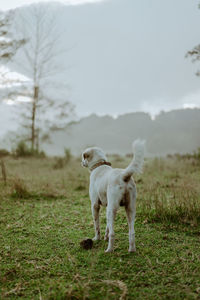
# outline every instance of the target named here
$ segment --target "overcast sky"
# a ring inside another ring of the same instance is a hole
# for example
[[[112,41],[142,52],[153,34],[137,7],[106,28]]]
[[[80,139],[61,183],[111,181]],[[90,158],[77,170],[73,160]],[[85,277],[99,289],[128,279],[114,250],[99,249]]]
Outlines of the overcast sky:
[[[116,115],[128,112],[144,110],[154,114],[160,111],[191,106],[200,106],[200,79],[194,75],[199,65],[192,64],[190,60],[185,58],[185,53],[200,42],[199,30],[200,26],[200,11],[196,0],[170,0],[166,1],[154,0],[111,0],[98,4],[67,9],[66,15],[70,29],[72,29],[74,41],[77,41],[77,47],[68,55],[74,66],[69,76],[72,82],[72,96],[77,105],[78,113],[86,115],[92,112],[102,114],[108,113]]]
[[[7,10],[12,9],[26,5],[28,5],[34,3],[46,2],[50,2],[50,0],[1,0],[1,4],[0,9],[3,10]],[[87,4],[91,4],[99,2],[105,1],[107,0],[56,0],[53,2],[59,2],[63,4],[70,5],[78,5]]]
[[[84,116],[92,113],[116,115],[136,111],[145,111],[154,115],[160,111],[195,106],[200,108],[200,78],[195,76],[198,66],[185,57],[186,52],[200,43],[200,13],[197,0],[170,0],[166,1],[156,0],[107,0],[103,1],[87,0],[68,0],[60,2],[69,4],[62,8],[62,14],[59,18],[59,23],[65,30],[62,43],[69,46],[76,45],[63,59],[72,66],[65,78],[61,76],[61,80],[65,80],[71,86],[70,99],[76,106],[77,116]],[[1,0],[0,9],[6,9],[39,1],[11,0]],[[0,115],[2,110],[0,107]]]

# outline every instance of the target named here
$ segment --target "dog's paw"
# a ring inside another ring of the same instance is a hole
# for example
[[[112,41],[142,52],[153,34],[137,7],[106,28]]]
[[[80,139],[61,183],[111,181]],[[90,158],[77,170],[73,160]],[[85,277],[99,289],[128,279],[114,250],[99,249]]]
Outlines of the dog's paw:
[[[133,253],[131,252],[136,252],[136,248],[129,248],[128,252]]]
[[[108,247],[106,251],[105,249],[105,253],[109,253],[113,252],[113,249],[109,248]]]
[[[109,239],[108,235],[105,235],[104,238],[105,241],[108,241]]]
[[[100,240],[100,236],[97,236],[96,238],[96,236],[91,240],[96,241]]]

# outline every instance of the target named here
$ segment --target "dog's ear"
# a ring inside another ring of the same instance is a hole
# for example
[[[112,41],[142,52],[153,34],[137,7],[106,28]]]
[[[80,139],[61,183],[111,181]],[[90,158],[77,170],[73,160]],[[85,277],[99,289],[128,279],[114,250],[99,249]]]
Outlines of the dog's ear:
[[[93,154],[92,151],[88,151],[84,153],[83,156],[84,159],[92,159]]]
[[[88,155],[87,153],[83,153],[83,158],[84,160],[87,159]]]

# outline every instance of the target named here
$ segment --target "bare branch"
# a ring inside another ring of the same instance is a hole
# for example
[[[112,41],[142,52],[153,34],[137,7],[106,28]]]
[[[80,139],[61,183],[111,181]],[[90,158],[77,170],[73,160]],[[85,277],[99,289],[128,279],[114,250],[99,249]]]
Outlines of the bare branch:
[[[51,11],[45,7],[37,6],[33,6],[30,10],[22,15],[22,12],[16,20],[16,34],[20,33],[20,38],[26,38],[28,41],[21,51],[21,56],[18,56],[18,62],[16,59],[16,65],[21,68],[32,81],[29,88],[29,93],[27,90],[20,93],[20,96],[29,96],[31,101],[27,103],[21,103],[17,106],[22,109],[21,116],[24,121],[22,125],[29,131],[29,139],[32,144],[32,148],[35,148],[35,143],[39,138],[39,130],[41,138],[45,134],[47,134],[51,128],[65,128],[69,118],[72,113],[74,108],[65,97],[67,85],[63,84],[58,85],[54,76],[61,72],[66,72],[67,68],[61,62],[59,65],[59,58],[67,49],[59,49],[60,41],[60,35],[57,30],[56,25],[56,16],[50,13]],[[62,95],[59,91],[59,98],[55,98],[51,95],[47,95],[47,91],[49,91],[49,85],[52,91],[58,87],[60,91],[65,89],[65,94]],[[36,88],[38,91],[37,96],[35,92]]]

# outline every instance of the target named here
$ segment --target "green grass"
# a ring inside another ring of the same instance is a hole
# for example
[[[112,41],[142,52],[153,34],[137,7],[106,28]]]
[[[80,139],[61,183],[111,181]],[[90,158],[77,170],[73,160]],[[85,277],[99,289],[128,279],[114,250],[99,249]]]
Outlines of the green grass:
[[[135,229],[137,253],[128,253],[128,228],[124,210],[120,207],[115,224],[116,237],[114,254],[104,254],[107,244],[104,240],[96,242],[91,250],[85,250],[80,247],[80,241],[87,237],[92,238],[94,233],[88,193],[89,175],[87,170],[81,168],[79,160],[73,160],[63,169],[53,169],[54,161],[51,159],[20,159],[16,160],[9,158],[5,162],[8,180],[6,187],[2,179],[0,183],[0,267],[0,281],[1,299],[142,299],[200,299],[200,188],[199,183],[200,177],[199,164],[190,160],[177,161],[173,159],[165,160],[152,160],[147,163],[143,175],[135,177],[138,191],[137,214]],[[105,209],[101,210],[101,227],[103,236],[106,222]],[[113,160],[113,166],[124,167],[128,164],[127,160]]]

